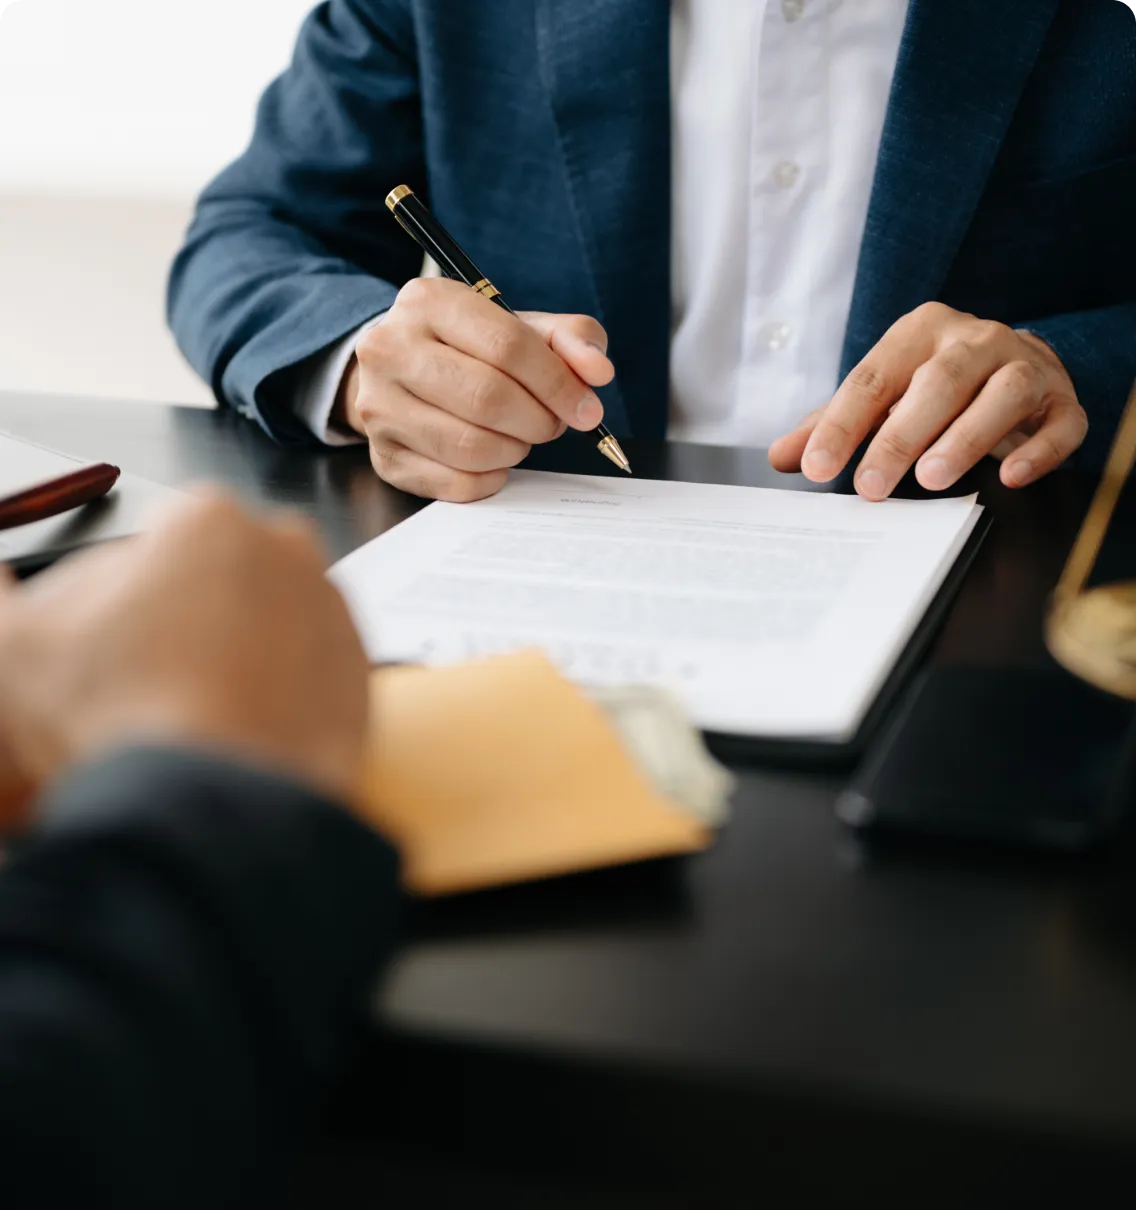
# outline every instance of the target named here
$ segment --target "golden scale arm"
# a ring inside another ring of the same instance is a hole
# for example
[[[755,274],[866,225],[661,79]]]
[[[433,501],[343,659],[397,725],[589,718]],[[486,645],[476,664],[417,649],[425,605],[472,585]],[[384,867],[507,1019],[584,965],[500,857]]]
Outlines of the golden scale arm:
[[[1124,487],[1136,461],[1136,387],[1125,409],[1103,477],[1053,596],[1046,620],[1046,642],[1053,656],[1070,671],[1091,684],[1116,695],[1136,701],[1136,580],[1086,589]]]

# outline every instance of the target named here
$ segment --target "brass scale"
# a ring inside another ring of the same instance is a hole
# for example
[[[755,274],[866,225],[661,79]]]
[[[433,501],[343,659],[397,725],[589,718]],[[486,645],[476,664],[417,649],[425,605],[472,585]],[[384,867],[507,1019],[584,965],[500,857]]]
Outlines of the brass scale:
[[[1103,477],[1053,596],[1046,620],[1046,642],[1053,656],[1071,672],[1096,687],[1129,700],[1136,700],[1136,580],[1087,589],[1086,585],[1096,563],[1122,491],[1136,462],[1136,388],[1132,390]]]

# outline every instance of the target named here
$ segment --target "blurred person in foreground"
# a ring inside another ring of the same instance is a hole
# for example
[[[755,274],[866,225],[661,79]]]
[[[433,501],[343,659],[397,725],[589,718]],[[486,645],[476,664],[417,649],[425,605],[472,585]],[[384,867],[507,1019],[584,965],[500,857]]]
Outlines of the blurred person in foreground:
[[[832,481],[873,433],[854,480],[864,498],[882,500],[912,467],[924,488],[945,491],[987,454],[1002,459],[1001,481],[1014,488],[1034,483],[1082,446],[1091,462],[1106,450],[1136,369],[1136,19],[1116,0],[543,0],[521,3],[441,0],[327,0],[305,22],[291,66],[264,95],[250,148],[205,191],[170,282],[170,322],[188,358],[223,400],[285,442],[367,440],[378,476],[417,495],[466,501],[493,494],[533,445],[604,421],[616,435],[766,448],[776,469]],[[384,196],[401,183],[414,188],[524,318],[510,316],[459,283],[421,279],[421,254],[384,209]]]
[[[143,538],[79,556],[19,588],[5,581],[0,597],[0,813],[12,846],[0,869],[0,1177],[5,1205],[166,1208],[278,1204],[292,1148],[341,1062],[368,989],[390,948],[398,914],[397,855],[360,817],[354,804],[367,718],[366,661],[345,606],[323,577],[322,555],[306,524],[287,519],[256,522],[220,497],[204,497],[172,511]]]

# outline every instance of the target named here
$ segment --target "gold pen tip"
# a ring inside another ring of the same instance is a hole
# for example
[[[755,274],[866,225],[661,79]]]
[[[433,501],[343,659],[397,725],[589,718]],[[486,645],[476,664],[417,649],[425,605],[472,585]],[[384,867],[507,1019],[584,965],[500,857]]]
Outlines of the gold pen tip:
[[[598,447],[601,453],[620,469],[630,475],[632,473],[629,461],[614,436],[606,436],[599,442]]]
[[[387,196],[385,200],[387,208],[393,212],[396,206],[408,196],[414,192],[407,185],[400,185],[391,191]]]

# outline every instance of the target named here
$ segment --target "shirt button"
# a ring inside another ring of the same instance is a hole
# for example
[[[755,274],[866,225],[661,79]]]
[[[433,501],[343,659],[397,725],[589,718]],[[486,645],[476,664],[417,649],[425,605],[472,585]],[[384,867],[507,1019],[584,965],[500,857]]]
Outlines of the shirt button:
[[[793,188],[800,178],[802,170],[798,164],[790,161],[779,163],[774,169],[772,176],[775,185],[782,190],[788,190]]]
[[[766,326],[761,333],[761,341],[772,351],[779,351],[787,347],[793,334],[792,328],[788,325],[783,323],[774,323]]]
[[[807,4],[807,0],[783,0],[781,5],[783,16],[786,22],[792,23],[797,21],[804,15]]]

